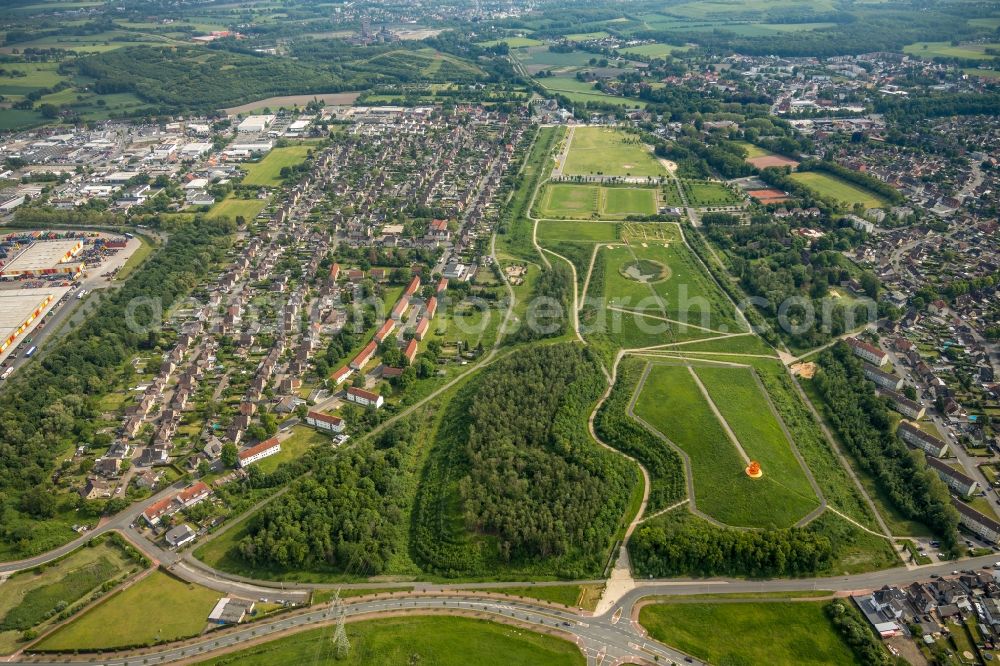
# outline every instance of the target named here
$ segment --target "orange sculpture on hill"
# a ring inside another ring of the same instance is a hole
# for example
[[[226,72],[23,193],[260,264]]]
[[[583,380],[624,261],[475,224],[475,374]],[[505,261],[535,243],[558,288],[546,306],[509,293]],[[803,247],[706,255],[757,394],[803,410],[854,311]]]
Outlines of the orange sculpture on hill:
[[[762,477],[762,471],[760,465],[757,461],[751,461],[745,470],[745,473],[751,478],[757,479]]]

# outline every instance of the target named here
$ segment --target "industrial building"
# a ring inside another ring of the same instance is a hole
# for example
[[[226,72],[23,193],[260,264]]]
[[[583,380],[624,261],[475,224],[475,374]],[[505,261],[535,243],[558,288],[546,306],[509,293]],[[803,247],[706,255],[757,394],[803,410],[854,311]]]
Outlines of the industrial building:
[[[68,240],[39,241],[32,243],[0,268],[0,277],[28,277],[60,273],[75,274],[83,270],[84,266],[83,262],[76,262],[72,260],[83,248],[82,240]]]
[[[54,298],[54,294],[50,292],[39,292],[32,290],[26,293],[22,291],[10,292],[0,292],[0,353],[6,350],[32,323],[35,319],[41,315]]]

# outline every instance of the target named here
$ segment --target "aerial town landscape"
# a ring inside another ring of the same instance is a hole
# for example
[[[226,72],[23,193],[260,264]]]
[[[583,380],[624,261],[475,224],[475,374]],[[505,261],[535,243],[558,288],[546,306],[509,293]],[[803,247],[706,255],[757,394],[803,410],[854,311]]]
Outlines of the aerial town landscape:
[[[446,0],[442,3],[296,0],[7,0],[0,9],[0,662],[32,664],[717,664],[985,665],[1000,658],[1000,4],[989,0],[627,0]]]

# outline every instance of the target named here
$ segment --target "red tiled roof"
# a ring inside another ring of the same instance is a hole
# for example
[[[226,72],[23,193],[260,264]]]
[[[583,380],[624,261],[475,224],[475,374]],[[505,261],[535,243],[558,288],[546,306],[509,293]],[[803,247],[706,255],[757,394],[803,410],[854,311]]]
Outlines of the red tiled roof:
[[[280,444],[277,438],[271,438],[239,453],[239,459],[244,460],[267,450]]]

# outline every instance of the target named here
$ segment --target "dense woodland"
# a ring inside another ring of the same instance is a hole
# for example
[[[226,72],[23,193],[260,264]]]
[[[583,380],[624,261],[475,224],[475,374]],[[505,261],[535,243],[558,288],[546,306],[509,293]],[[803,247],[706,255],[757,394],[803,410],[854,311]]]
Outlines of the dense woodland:
[[[587,431],[587,417],[605,383],[596,358],[585,348],[571,344],[534,346],[490,366],[444,417],[414,508],[413,546],[416,558],[431,570],[442,574],[493,575],[498,567],[550,564],[560,576],[572,577],[599,575],[612,539],[621,522],[637,479],[635,468],[620,457],[597,446]]]
[[[252,564],[273,569],[326,570],[361,576],[377,575],[384,572],[391,557],[396,551],[403,528],[404,493],[399,492],[403,477],[403,461],[413,446],[414,434],[406,425],[391,428],[377,439],[344,450],[334,456],[318,458],[311,475],[296,483],[291,491],[269,504],[251,519],[247,535],[239,544],[239,555]]]
[[[156,322],[154,309],[145,306],[129,309],[134,298],[161,304],[164,311],[179,298],[189,293],[221,260],[230,243],[231,223],[198,219],[174,234],[164,248],[128,279],[121,289],[101,298],[99,307],[88,319],[47,350],[38,361],[25,367],[8,381],[0,407],[0,499],[0,538],[26,551],[46,548],[25,518],[45,519],[76,506],[76,495],[65,498],[72,506],[60,506],[58,496],[49,484],[56,453],[80,445],[107,446],[109,438],[94,431],[100,425],[97,398],[116,388],[122,365],[138,352],[156,346],[160,325],[151,332],[135,331],[125,324],[128,310],[137,324]]]
[[[847,298],[839,299],[830,298],[830,290],[846,291],[841,282],[857,279],[867,297],[874,299],[878,292],[877,278],[871,273],[858,271],[843,254],[861,235],[849,227],[834,228],[810,248],[807,241],[791,234],[789,225],[768,223],[747,226],[711,225],[706,227],[709,239],[726,252],[729,268],[747,294],[755,298],[754,306],[769,320],[772,329],[761,334],[773,344],[782,338],[792,347],[804,349],[819,346],[839,335],[874,318],[878,314],[877,305]]]
[[[961,546],[957,530],[959,513],[951,506],[948,488],[935,471],[927,467],[923,452],[910,450],[894,433],[893,422],[884,399],[879,398],[863,374],[862,362],[854,357],[849,347],[841,341],[822,354],[819,360],[820,369],[813,380],[824,401],[826,417],[843,443],[864,471],[873,477],[898,510],[907,518],[925,523],[940,538],[945,549],[957,553]]]

